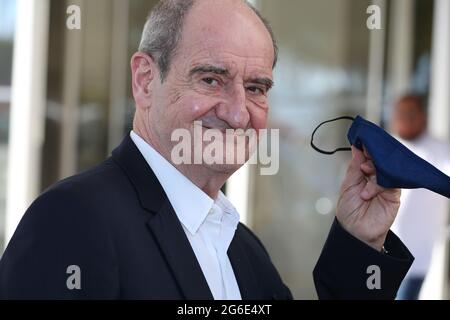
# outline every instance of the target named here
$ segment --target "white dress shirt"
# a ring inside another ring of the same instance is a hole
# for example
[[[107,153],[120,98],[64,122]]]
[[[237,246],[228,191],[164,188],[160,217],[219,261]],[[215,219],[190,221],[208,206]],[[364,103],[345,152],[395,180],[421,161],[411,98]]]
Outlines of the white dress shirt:
[[[216,200],[212,199],[179,171],[144,140],[132,131],[130,134],[131,138],[155,174],[166,194],[177,216],[181,223],[214,298],[218,300],[241,300],[240,291],[227,252],[236,230],[240,217],[236,210],[221,191]]]

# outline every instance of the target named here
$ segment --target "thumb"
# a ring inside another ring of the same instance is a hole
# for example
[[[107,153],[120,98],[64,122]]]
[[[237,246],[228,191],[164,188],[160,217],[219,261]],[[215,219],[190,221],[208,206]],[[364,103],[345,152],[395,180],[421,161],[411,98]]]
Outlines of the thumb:
[[[359,150],[359,149],[352,145],[351,148],[351,149],[353,160],[355,160],[360,164],[364,163],[366,160],[366,158],[363,151]]]
[[[363,152],[353,146],[351,147],[352,154],[352,158],[349,164],[347,171],[346,176],[341,186],[341,192],[360,183],[364,177],[364,173],[361,169],[361,164],[366,161]]]
[[[362,174],[361,169],[360,169],[362,164],[368,160],[364,154],[364,152],[353,146],[351,147],[352,155],[352,159],[350,165],[350,170],[352,170],[357,171],[357,172]]]

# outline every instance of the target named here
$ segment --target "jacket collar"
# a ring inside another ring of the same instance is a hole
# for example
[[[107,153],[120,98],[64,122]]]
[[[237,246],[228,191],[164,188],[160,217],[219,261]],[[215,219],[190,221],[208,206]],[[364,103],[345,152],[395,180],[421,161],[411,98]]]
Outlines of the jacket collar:
[[[197,186],[141,137],[132,131],[130,135],[132,140],[139,150],[159,181],[176,213],[178,218],[182,224],[192,235],[196,234],[200,227],[204,222],[214,204],[214,200],[210,197],[202,190]]]
[[[135,188],[137,194],[142,207],[147,210],[155,213],[159,212],[163,204],[168,200],[164,190],[153,172],[146,162],[142,155],[128,134],[127,135],[122,142],[112,153],[112,158],[121,168],[125,173]]]

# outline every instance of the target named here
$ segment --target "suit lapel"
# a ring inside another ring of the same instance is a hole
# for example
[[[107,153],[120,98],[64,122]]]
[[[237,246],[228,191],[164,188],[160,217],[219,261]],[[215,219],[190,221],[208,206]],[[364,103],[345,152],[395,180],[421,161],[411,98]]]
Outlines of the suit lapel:
[[[200,300],[213,299],[212,295],[194,252],[178,219],[163,189],[158,180],[137,148],[131,139],[128,134],[119,147],[113,151],[112,158],[123,170],[135,187],[141,206],[149,212],[149,219],[147,223],[149,230],[153,235],[175,278],[185,299],[196,299]]]
[[[148,221],[148,225],[161,249],[165,258],[173,273],[186,299],[191,300],[205,300],[214,299],[194,252],[176,215],[168,200],[158,214],[153,217]]]
[[[232,241],[228,250],[228,255],[233,268],[240,291],[243,300],[256,300],[261,299],[259,287],[251,264],[247,255],[242,245],[241,236],[241,226],[238,226],[234,237]]]

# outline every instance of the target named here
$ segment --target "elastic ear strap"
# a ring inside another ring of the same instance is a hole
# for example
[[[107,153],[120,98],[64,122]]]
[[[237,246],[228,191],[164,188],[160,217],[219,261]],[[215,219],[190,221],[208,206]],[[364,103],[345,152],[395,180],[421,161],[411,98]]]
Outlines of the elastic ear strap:
[[[336,153],[336,152],[345,151],[351,151],[351,147],[345,147],[336,149],[333,151],[325,151],[320,149],[314,145],[314,137],[319,128],[325,124],[336,121],[345,119],[346,120],[350,120],[354,122],[355,118],[348,116],[343,116],[341,117],[323,122],[317,126],[315,130],[313,131],[311,139],[311,147],[318,152],[324,154],[328,155],[332,155]]]

